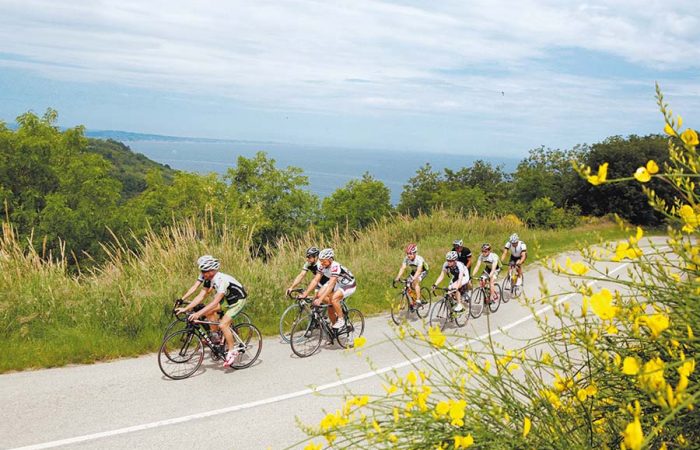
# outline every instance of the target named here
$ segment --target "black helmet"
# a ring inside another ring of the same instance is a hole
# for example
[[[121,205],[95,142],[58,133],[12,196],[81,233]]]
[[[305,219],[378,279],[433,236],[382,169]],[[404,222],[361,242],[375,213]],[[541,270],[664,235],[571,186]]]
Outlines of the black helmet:
[[[306,257],[317,257],[319,254],[320,250],[316,247],[312,247],[314,246],[310,247],[306,250]]]

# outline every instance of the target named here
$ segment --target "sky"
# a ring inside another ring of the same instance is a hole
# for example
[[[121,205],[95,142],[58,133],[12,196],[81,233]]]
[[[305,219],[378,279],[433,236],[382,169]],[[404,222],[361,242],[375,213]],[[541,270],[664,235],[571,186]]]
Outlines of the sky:
[[[484,1],[480,0],[403,1],[227,0],[0,0],[0,120],[10,123],[28,109],[41,114],[49,106],[59,111],[59,125],[183,136],[286,142],[295,144],[521,157],[537,146],[566,149],[578,144],[598,142],[611,135],[660,133],[664,127],[654,96],[657,81],[674,112],[682,115],[686,125],[700,128],[700,13],[695,1],[591,1],[583,3],[553,0]]]

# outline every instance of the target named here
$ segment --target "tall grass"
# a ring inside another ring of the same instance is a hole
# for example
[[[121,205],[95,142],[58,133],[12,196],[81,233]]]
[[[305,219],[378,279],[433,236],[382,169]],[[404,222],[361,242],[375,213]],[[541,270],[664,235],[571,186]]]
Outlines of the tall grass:
[[[358,291],[349,301],[368,315],[388,309],[386,295],[403,256],[402,250],[409,241],[419,242],[419,252],[431,265],[428,281],[435,279],[446,252],[455,238],[462,238],[474,251],[484,242],[490,242],[498,249],[513,231],[517,231],[530,247],[530,261],[576,246],[576,241],[594,241],[600,232],[607,238],[619,235],[617,228],[608,223],[593,224],[566,231],[528,230],[515,218],[486,218],[473,215],[462,216],[446,211],[435,212],[415,218],[397,217],[383,221],[359,232],[336,231],[325,237],[311,231],[301,238],[281,240],[267,250],[265,257],[251,255],[252,233],[205,221],[185,221],[159,233],[149,232],[133,252],[117,240],[104,246],[109,257],[107,262],[97,268],[75,273],[69,270],[63,254],[48,258],[35,249],[25,250],[9,224],[3,224],[0,246],[0,314],[3,349],[0,371],[52,366],[140,354],[158,349],[163,329],[171,319],[168,312],[174,299],[182,295],[198,275],[194,263],[201,254],[213,254],[222,261],[222,271],[233,275],[245,285],[250,295],[246,311],[265,334],[276,334],[280,314],[288,304],[283,293],[304,262],[304,250],[311,245],[335,248],[338,261],[350,268],[358,278]]]

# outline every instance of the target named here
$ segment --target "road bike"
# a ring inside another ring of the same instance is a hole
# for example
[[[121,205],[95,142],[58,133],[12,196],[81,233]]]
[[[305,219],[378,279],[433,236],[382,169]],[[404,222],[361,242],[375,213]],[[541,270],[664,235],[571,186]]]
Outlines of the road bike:
[[[178,317],[176,310],[188,303],[181,299],[176,299],[173,306],[169,311],[167,307],[166,308],[167,313],[172,315],[173,319],[166,328],[163,337],[163,341],[168,336],[176,331],[178,331],[186,328],[186,323]],[[252,323],[249,316],[245,313],[241,311],[235,317],[232,322],[233,326],[240,323]],[[206,306],[202,304],[198,304],[193,310],[193,312],[198,312]],[[223,315],[223,311],[218,314],[221,318]],[[205,328],[209,331],[207,324]]]
[[[489,274],[483,273],[478,279],[479,286],[474,289],[472,296],[475,302],[480,302],[487,305],[491,313],[495,313],[499,308],[503,294],[500,284],[496,282],[494,284],[495,290],[492,294],[489,279]]]
[[[301,316],[295,323],[292,329],[290,340],[291,350],[298,356],[302,358],[310,356],[318,350],[324,337],[332,344],[337,341],[342,348],[351,348],[354,344],[354,339],[363,334],[365,322],[363,314],[358,309],[348,309],[344,301],[340,302],[346,325],[338,329],[333,329],[326,313],[329,305],[323,304],[318,306],[312,305],[309,313]]]
[[[442,330],[444,330],[448,322],[454,322],[457,327],[463,327],[466,325],[470,315],[470,310],[466,308],[459,312],[453,311],[458,303],[456,297],[457,289],[450,289],[437,287],[434,289],[444,292],[443,297],[435,303],[430,314],[430,327],[438,326]],[[463,296],[463,300],[467,305],[471,302],[466,290]]]
[[[421,303],[417,303],[416,297],[416,293],[412,286],[413,281],[410,277],[406,279],[400,279],[399,282],[403,284],[402,292],[396,295],[392,302],[391,309],[391,315],[393,322],[399,326],[402,322],[407,321],[412,313],[415,313],[418,317],[422,319],[427,317],[429,313],[432,300],[430,290],[425,287],[421,287]],[[392,287],[396,287],[395,282],[392,280]]]
[[[286,294],[288,297],[295,300],[284,311],[280,317],[279,326],[279,331],[280,337],[284,343],[289,343],[293,325],[301,316],[310,312],[311,298],[299,298],[299,294],[303,292],[303,289],[295,289]]]
[[[522,294],[524,286],[524,274],[518,275],[518,269],[515,262],[509,262],[509,269],[503,281],[503,290],[505,294],[502,299],[503,303],[507,303],[510,298],[517,298]]]
[[[215,361],[224,360],[228,351],[225,340],[217,344],[212,341],[210,334],[205,326],[219,325],[219,322],[213,322],[205,320],[189,320],[189,315],[180,314],[177,318],[186,324],[184,329],[176,331],[164,339],[158,354],[158,363],[162,372],[166,377],[176,380],[188,378],[200,368],[204,358],[204,346],[208,347]],[[230,368],[235,369],[243,369],[251,366],[258,358],[261,352],[263,343],[261,333],[253,324],[245,322],[230,326],[234,342],[234,348],[237,354]]]

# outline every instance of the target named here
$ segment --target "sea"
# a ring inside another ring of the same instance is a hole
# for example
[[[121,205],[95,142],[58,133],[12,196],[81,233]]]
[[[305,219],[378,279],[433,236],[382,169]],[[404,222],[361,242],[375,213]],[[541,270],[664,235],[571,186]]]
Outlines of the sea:
[[[293,166],[301,168],[310,181],[307,189],[322,198],[328,196],[351,180],[361,178],[366,171],[390,188],[392,204],[397,204],[404,186],[420,167],[430,162],[433,170],[441,171],[446,168],[454,170],[470,166],[474,161],[487,158],[483,156],[424,152],[309,146],[281,143],[261,143],[218,141],[177,141],[133,140],[123,142],[134,151],[143,154],[153,160],[179,170],[191,172],[224,174],[228,169],[236,166],[238,156],[251,157],[260,151],[266,152],[269,157],[274,159],[278,168]],[[520,160],[506,157],[488,157],[488,161],[508,172],[514,171]]]

